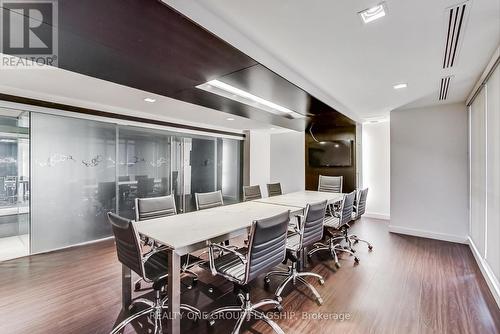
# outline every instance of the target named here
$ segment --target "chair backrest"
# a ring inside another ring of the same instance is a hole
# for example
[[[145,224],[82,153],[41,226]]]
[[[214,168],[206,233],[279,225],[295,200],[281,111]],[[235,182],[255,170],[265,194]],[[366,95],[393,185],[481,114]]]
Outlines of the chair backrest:
[[[135,198],[135,205],[136,221],[141,221],[169,216],[177,214],[175,201],[173,195],[166,196],[157,197],[149,198]]]
[[[340,216],[339,220],[340,220],[339,226],[342,226],[348,223],[352,220],[352,215],[356,193],[355,191],[352,192],[348,194],[345,194],[340,209]]]
[[[343,180],[343,176],[328,176],[320,175],[319,178],[318,187],[318,191],[327,192],[340,193],[342,192]]]
[[[322,239],[324,230],[323,226],[327,204],[327,200],[321,202],[307,205],[304,220],[301,224],[300,228],[301,236],[300,248],[307,247]]]
[[[197,210],[201,210],[220,206],[223,206],[223,201],[222,192],[219,190],[214,192],[200,193],[195,193],[195,197],[196,205]]]
[[[118,260],[124,265],[144,278],[144,270],[142,262],[142,254],[138,234],[134,226],[132,221],[110,212],[107,213],[108,219],[112,226],[113,233],[115,238],[115,243],[117,252]]]
[[[288,225],[290,220],[290,212],[287,211],[280,214],[253,222],[250,234],[247,258],[245,281],[244,283],[248,283],[253,279],[284,261],[286,253],[286,245]]]
[[[368,192],[368,188],[366,188],[359,191],[358,191],[357,195],[356,208],[356,219],[365,213],[367,196]]]
[[[275,196],[282,195],[281,183],[273,183],[271,184],[267,184],[268,196],[270,197]]]
[[[256,186],[244,186],[243,189],[243,200],[245,201],[249,201],[262,198],[260,187],[259,185],[254,185]]]

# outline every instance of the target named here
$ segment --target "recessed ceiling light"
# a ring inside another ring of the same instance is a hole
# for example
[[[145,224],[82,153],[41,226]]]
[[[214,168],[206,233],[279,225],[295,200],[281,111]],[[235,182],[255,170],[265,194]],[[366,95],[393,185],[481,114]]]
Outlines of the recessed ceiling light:
[[[386,16],[386,7],[385,2],[383,2],[373,7],[369,8],[368,8],[358,13],[365,24],[376,20],[385,16]]]
[[[227,121],[234,121],[234,118],[226,118]]]
[[[289,109],[254,95],[250,93],[218,80],[213,80],[197,86],[195,87],[224,97],[271,113],[283,116],[290,116],[293,118],[304,118],[305,116]]]
[[[392,87],[397,90],[400,89],[407,88],[407,84],[405,83],[399,83],[401,84],[397,84]]]
[[[149,98],[144,98],[144,100],[145,102],[152,103],[156,102],[156,99],[152,98],[147,97]]]

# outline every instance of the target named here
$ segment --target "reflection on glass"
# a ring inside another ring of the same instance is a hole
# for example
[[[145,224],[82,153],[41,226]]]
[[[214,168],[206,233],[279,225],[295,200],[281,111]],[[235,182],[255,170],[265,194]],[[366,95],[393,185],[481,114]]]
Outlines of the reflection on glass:
[[[241,185],[241,142],[236,140],[197,136],[190,136],[142,127],[123,126],[109,123],[45,114],[0,110],[0,260],[35,253],[42,252],[100,239],[111,236],[111,230],[105,214],[110,211],[135,220],[135,199],[174,194],[179,213],[195,210],[194,196],[195,192],[208,192],[222,189],[225,205],[240,201]],[[7,246],[14,241],[17,246],[13,247]],[[18,253],[9,250],[16,248]]]
[[[171,164],[171,136],[164,132],[154,130],[135,127],[119,127],[118,173],[119,215],[135,220],[135,198],[143,198],[170,195],[172,189],[172,178],[170,170]]]
[[[29,132],[29,114],[8,109],[0,109],[0,261],[27,255],[29,254]]]
[[[39,252],[103,238],[111,235],[111,230],[105,214],[109,211],[115,211],[116,187],[116,157],[116,126],[111,124],[59,116],[32,113],[32,199],[32,252]]]

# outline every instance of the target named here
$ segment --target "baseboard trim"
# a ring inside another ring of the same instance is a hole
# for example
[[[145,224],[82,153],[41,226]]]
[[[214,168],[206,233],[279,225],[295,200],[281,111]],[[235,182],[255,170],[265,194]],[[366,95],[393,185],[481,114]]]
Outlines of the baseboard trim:
[[[468,244],[468,239],[464,236],[455,235],[435,232],[421,230],[404,227],[389,225],[388,228],[391,233],[410,235],[412,236],[421,237],[438,240],[459,243],[464,244]]]
[[[496,302],[498,307],[500,308],[500,284],[496,278],[487,262],[482,257],[474,243],[470,237],[468,237],[468,242],[471,250],[475,259],[486,282]]]
[[[370,212],[365,212],[364,217],[377,219],[386,220],[390,220],[390,215],[383,214]]]

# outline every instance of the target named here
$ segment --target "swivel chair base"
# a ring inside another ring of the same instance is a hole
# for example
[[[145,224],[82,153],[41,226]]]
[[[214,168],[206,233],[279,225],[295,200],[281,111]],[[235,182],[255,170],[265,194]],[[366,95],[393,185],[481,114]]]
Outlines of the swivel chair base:
[[[314,295],[319,306],[323,305],[323,300],[321,296],[317,291],[317,289],[303,278],[308,276],[317,278],[320,284],[324,285],[324,280],[322,276],[318,274],[311,272],[299,272],[297,269],[297,263],[292,261],[292,266],[289,266],[288,271],[272,271],[268,273],[265,277],[265,283],[267,286],[270,282],[270,277],[275,276],[281,276],[287,278],[280,284],[275,293],[276,298],[279,302],[283,301],[281,295],[285,287],[291,282],[295,285],[299,282],[305,285]]]
[[[161,298],[161,290],[155,290],[155,301],[143,298],[138,298],[132,301],[129,310],[131,310],[135,305],[140,304],[145,304],[149,307],[134,314],[125,319],[113,329],[110,333],[111,334],[121,333],[125,326],[141,316],[145,316],[151,314],[153,319],[154,325],[154,329],[153,334],[159,334],[163,333],[162,324],[162,317],[163,311],[168,309],[168,306],[166,304],[168,300],[168,296]],[[196,320],[201,318],[201,311],[194,307],[186,304],[181,304],[180,309],[188,312],[193,314]]]
[[[238,312],[240,314],[236,317],[237,321],[231,333],[236,334],[240,333],[243,322],[248,321],[253,317],[258,320],[262,320],[268,324],[277,334],[284,334],[283,330],[273,321],[262,312],[257,309],[265,305],[273,305],[280,311],[283,309],[279,301],[272,299],[264,299],[255,304],[251,304],[249,292],[238,293],[238,297],[242,303],[241,306],[228,306],[219,308],[209,313],[208,317],[209,325],[213,326],[219,315]]]
[[[308,253],[308,257],[311,257],[315,253],[319,251],[330,251],[331,255],[335,262],[335,266],[340,269],[340,265],[338,257],[337,252],[342,252],[347,253],[354,256],[354,260],[357,265],[361,260],[354,254],[355,252],[351,247],[350,242],[348,247],[344,248],[340,243],[334,243],[338,240],[342,240],[345,239],[345,236],[340,236],[338,237],[331,237],[327,243],[317,243],[313,246],[316,247]]]

